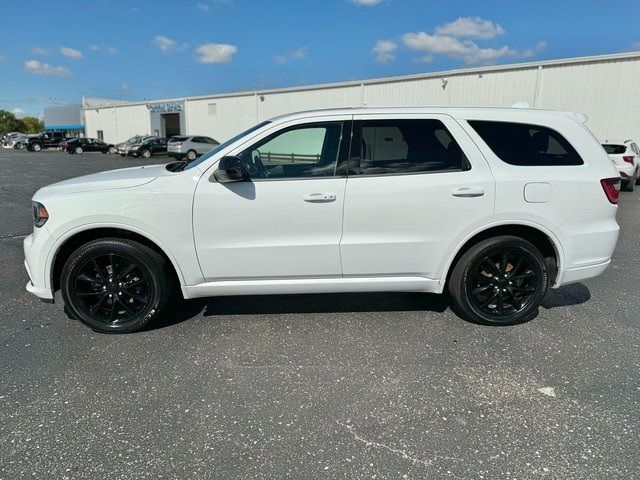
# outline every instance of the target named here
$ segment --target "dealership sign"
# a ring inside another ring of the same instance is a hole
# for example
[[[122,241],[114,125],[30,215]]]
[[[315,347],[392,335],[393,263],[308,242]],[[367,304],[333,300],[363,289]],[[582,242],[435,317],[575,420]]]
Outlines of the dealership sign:
[[[183,112],[183,103],[154,103],[152,104],[147,104],[147,107],[151,113],[162,113],[179,112]]]

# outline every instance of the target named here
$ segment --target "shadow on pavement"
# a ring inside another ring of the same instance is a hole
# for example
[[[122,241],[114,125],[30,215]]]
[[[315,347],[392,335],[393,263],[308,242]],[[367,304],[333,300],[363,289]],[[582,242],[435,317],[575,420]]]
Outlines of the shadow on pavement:
[[[542,307],[546,309],[582,304],[590,300],[591,296],[589,289],[583,283],[577,283],[564,286],[557,289],[549,289],[542,303]]]
[[[233,315],[270,314],[333,313],[362,312],[421,311],[444,312],[449,306],[448,296],[422,293],[337,293],[333,294],[238,296],[232,296],[176,301],[167,313],[166,320],[155,328],[161,328],[177,324],[195,317],[202,313],[205,316]]]

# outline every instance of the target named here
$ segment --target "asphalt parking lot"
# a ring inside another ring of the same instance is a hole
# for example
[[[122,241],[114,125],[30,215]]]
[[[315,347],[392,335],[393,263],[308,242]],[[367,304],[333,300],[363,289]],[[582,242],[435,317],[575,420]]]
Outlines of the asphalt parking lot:
[[[43,304],[24,290],[28,278],[23,267],[22,238],[31,231],[30,198],[40,186],[77,175],[131,165],[167,162],[167,157],[139,160],[99,154],[69,155],[59,152],[33,153],[0,149],[0,369],[0,478],[166,479],[325,478],[526,478],[567,479],[639,478],[640,454],[638,449],[640,393],[640,192],[622,193],[618,217],[623,229],[611,269],[599,278],[550,292],[537,318],[527,324],[502,328],[478,326],[459,319],[448,309],[446,298],[419,294],[349,294],[222,298],[176,304],[173,322],[143,333],[113,336],[97,334],[65,315],[59,294],[54,305]]]

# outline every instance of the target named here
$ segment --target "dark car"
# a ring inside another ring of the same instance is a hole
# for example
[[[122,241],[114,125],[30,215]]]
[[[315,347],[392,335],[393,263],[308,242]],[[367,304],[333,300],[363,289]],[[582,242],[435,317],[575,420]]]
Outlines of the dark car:
[[[35,135],[29,137],[28,142],[24,145],[29,151],[38,152],[45,148],[57,148],[62,140],[65,138],[64,134],[61,132],[55,132],[45,132]]]
[[[128,150],[128,154],[137,157],[149,158],[153,155],[163,154],[167,154],[167,145],[168,139],[163,137],[150,137],[138,144],[131,145]]]
[[[65,150],[71,154],[79,154],[85,152],[115,153],[116,149],[114,145],[108,144],[100,140],[92,138],[75,138],[67,141]]]

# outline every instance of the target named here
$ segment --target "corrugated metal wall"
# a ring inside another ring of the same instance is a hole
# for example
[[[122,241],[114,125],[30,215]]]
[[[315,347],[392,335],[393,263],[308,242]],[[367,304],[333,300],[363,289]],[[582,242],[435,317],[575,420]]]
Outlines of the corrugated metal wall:
[[[185,109],[187,134],[199,134],[211,136],[222,141],[258,122],[280,114],[320,108],[369,106],[510,106],[517,102],[524,101],[535,107],[582,112],[589,117],[588,125],[600,139],[611,138],[640,138],[640,54],[622,54],[596,58],[574,59],[557,62],[547,62],[430,74],[422,77],[407,77],[284,90],[272,90],[186,99]],[[149,133],[149,113],[145,103],[86,110],[87,135],[95,136],[98,129],[103,129],[106,141],[121,141],[137,133]],[[117,112],[117,129],[113,122],[113,109]]]

